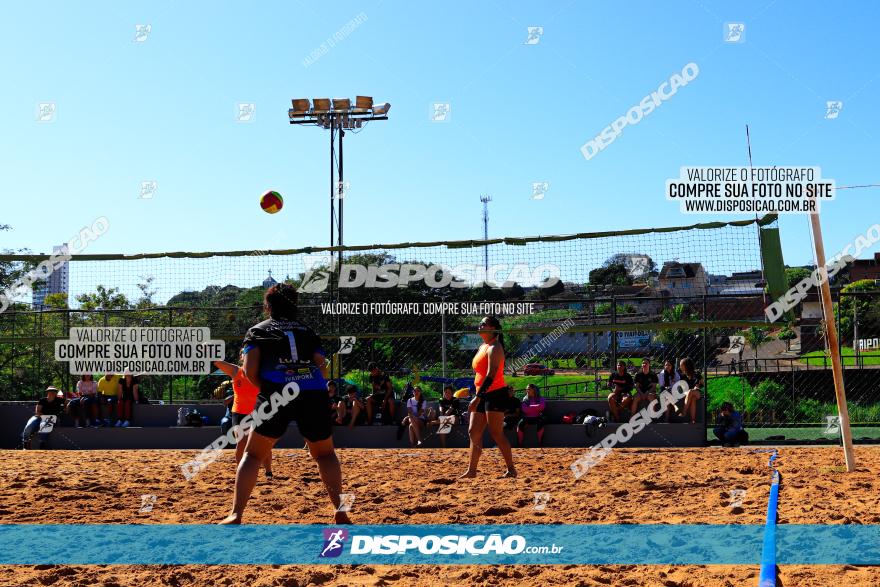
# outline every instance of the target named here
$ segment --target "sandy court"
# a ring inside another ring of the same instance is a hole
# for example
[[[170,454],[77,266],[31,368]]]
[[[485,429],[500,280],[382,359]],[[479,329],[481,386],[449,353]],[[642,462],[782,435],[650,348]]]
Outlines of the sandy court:
[[[477,480],[454,481],[465,465],[466,450],[339,450],[345,473],[345,491],[356,495],[352,513],[355,522],[392,524],[465,523],[606,523],[707,524],[764,522],[769,488],[767,455],[744,449],[618,449],[580,480],[573,479],[569,466],[584,449],[525,449],[514,452],[520,474],[518,479],[497,479],[503,469],[497,450],[486,451]],[[190,482],[182,476],[179,466],[193,457],[195,451],[2,451],[5,468],[0,486],[0,523],[53,523],[188,524],[217,522],[229,509],[234,471],[231,451]],[[320,584],[345,585],[503,584],[532,585],[743,585],[757,582],[758,566],[514,566],[497,569],[489,566],[101,566],[71,567],[42,565],[0,567],[0,585],[297,585]],[[786,447],[779,450],[778,468],[784,477],[779,506],[779,523],[880,523],[880,447],[856,447],[857,472],[844,474],[839,447]],[[275,450],[275,480],[260,479],[246,515],[245,523],[330,523],[332,514],[315,467],[304,450]],[[828,585],[844,580],[849,587],[880,584],[880,568],[843,566],[781,567],[783,585]],[[535,492],[548,492],[552,498],[542,512],[534,508]],[[741,508],[729,509],[730,490],[745,490]],[[143,495],[156,495],[151,512],[140,512]]]

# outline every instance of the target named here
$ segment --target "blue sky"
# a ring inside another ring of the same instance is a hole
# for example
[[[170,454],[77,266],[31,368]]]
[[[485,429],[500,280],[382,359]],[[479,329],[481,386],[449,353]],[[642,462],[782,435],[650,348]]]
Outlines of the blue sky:
[[[747,164],[744,126],[750,124],[755,165],[819,166],[840,185],[880,183],[878,168],[878,10],[875,4],[777,1],[731,2],[410,2],[388,0],[325,3],[117,2],[6,4],[0,30],[4,91],[0,93],[0,221],[15,229],[0,235],[0,246],[47,252],[99,215],[108,217],[112,229],[88,249],[88,253],[286,248],[328,244],[328,136],[317,128],[289,126],[286,114],[290,98],[368,95],[393,103],[389,119],[347,136],[345,170],[352,187],[345,203],[347,244],[473,238],[481,235],[480,194],[492,194],[490,236],[553,234],[684,224],[745,216],[687,217],[664,198],[664,182],[685,165],[736,166]],[[585,160],[579,147],[692,60],[700,66],[699,76],[593,159]],[[879,220],[878,189],[846,190],[823,208],[822,218],[829,255]],[[807,218],[789,215],[780,221],[786,262],[799,265],[812,259]],[[310,66],[302,61],[361,12],[363,22]],[[274,217],[261,212],[256,200],[268,188],[284,194],[285,209]],[[732,44],[722,41],[724,22],[745,22],[745,43]],[[55,122],[37,123],[35,112],[40,101],[56,104]],[[434,101],[452,105],[449,123],[429,120]],[[235,121],[236,103],[256,104],[253,123]],[[845,103],[838,119],[824,119],[828,99]],[[550,182],[544,200],[530,199],[533,181]],[[528,26],[545,27],[538,44],[525,44]],[[144,180],[158,182],[153,199],[138,198]],[[134,43],[136,23],[151,25],[147,40]]]

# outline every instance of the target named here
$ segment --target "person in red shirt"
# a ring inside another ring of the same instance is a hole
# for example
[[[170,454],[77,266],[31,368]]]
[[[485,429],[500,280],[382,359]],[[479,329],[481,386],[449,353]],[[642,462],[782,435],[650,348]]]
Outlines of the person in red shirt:
[[[477,474],[477,469],[482,450],[483,433],[487,426],[505,461],[507,469],[502,477],[516,477],[517,473],[514,466],[511,447],[503,433],[504,415],[510,404],[510,400],[504,378],[504,362],[505,354],[500,322],[495,316],[486,316],[480,323],[478,332],[483,341],[472,361],[472,366],[475,372],[474,384],[477,390],[476,396],[468,405],[469,419],[470,455],[468,470],[458,478],[474,478]]]
[[[242,420],[253,412],[256,406],[259,389],[246,377],[242,368],[238,365],[223,361],[214,361],[216,367],[231,377],[234,396],[231,412],[232,427],[239,426]],[[249,432],[242,436],[240,441],[236,445],[235,461],[237,466],[241,460],[246,446]],[[272,478],[272,455],[270,450],[263,464],[268,478]],[[243,359],[243,353],[239,354],[240,363]]]

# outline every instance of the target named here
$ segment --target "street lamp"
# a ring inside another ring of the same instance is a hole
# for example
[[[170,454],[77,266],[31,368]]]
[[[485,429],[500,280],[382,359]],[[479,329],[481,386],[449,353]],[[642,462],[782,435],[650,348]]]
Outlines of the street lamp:
[[[330,131],[330,246],[338,247],[338,265],[342,265],[344,183],[343,178],[343,141],[345,130],[360,129],[370,121],[387,120],[390,103],[373,104],[373,98],[368,96],[356,96],[354,109],[350,98],[313,98],[310,105],[309,99],[292,99],[292,107],[288,112],[290,125],[314,125]],[[335,156],[336,152],[335,140],[338,132],[338,163]],[[334,180],[337,173],[339,178],[338,182]],[[331,280],[331,298],[333,285]]]

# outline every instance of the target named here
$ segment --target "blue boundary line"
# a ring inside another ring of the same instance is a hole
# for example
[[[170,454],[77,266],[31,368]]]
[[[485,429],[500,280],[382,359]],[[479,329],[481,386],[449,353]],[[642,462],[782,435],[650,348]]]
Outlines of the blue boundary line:
[[[771,484],[767,510],[758,587],[776,587],[776,530],[780,474],[775,468],[778,449],[762,450],[754,452],[771,452],[767,465],[772,469]]]

